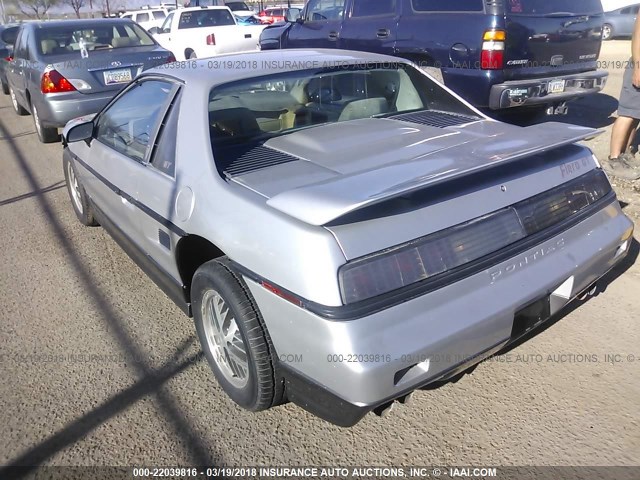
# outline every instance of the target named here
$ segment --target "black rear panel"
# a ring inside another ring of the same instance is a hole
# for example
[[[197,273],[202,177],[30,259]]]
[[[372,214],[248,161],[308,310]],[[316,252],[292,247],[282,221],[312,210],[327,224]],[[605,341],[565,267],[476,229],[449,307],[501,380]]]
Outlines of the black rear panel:
[[[545,76],[595,70],[601,46],[601,32],[603,21],[603,14],[600,0],[504,0],[507,40],[505,56],[505,68],[508,78],[521,78],[535,76]]]

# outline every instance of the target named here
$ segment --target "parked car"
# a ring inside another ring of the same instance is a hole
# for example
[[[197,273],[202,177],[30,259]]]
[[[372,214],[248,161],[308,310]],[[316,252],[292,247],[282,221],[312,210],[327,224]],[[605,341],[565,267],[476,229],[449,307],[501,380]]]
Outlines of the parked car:
[[[154,27],[161,27],[170,10],[163,7],[154,7],[133,11],[129,11],[121,15],[121,18],[127,18],[132,20],[140,25],[147,31]]]
[[[138,25],[128,19],[90,19],[25,23],[20,27],[15,46],[13,58],[7,69],[9,91],[14,109],[18,115],[32,114],[38,137],[43,143],[54,142],[59,138],[57,129],[64,126],[70,119],[99,111],[111,98],[137,75],[146,69],[175,60],[170,52],[161,47]]]
[[[277,48],[343,48],[389,54],[409,59],[426,68],[437,70],[445,84],[476,106],[494,110],[526,106],[565,114],[567,101],[595,93],[603,89],[608,73],[597,69],[597,60],[600,52],[603,15],[600,0],[514,0],[509,2],[477,0],[446,2],[439,0],[308,0],[301,21],[269,27],[263,31],[260,44],[263,50]]]
[[[245,2],[241,1],[234,1],[230,2],[226,2],[226,6],[233,12],[234,16],[239,17],[245,18],[255,16],[257,12],[249,7]]]
[[[242,17],[234,15],[237,24],[243,26],[245,26],[264,25],[262,21],[256,16],[248,16]]]
[[[240,406],[256,412],[288,400],[337,425],[352,426],[371,410],[381,413],[419,387],[452,377],[531,331],[583,294],[592,293],[600,277],[625,257],[632,243],[633,223],[624,215],[608,180],[591,150],[574,142],[597,135],[597,130],[560,123],[546,123],[524,128],[491,120],[408,61],[378,54],[341,51],[258,52],[222,57],[234,67],[211,74],[206,61],[198,60],[188,69],[156,69],[143,73],[96,116],[70,122],[64,130],[64,170],[73,209],[83,225],[103,225],[186,315],[193,315],[202,349],[222,389]]]
[[[8,63],[12,60],[13,51],[13,47],[19,26],[19,24],[8,24],[4,25],[0,25],[0,86],[4,94],[9,94],[9,87],[8,87],[6,71]]]
[[[257,50],[260,33],[266,25],[244,26],[238,25],[229,7],[215,6],[209,7],[193,7],[180,9],[170,13],[160,29],[151,29],[150,32],[158,43],[173,52],[178,60],[182,60],[209,57],[221,54]]]
[[[258,13],[257,15],[263,23],[270,24],[287,21],[296,21],[299,17],[301,13],[301,9],[297,8],[277,7],[267,8]]]
[[[602,35],[603,40],[610,40],[617,37],[628,37],[632,36],[638,12],[640,8],[640,4],[638,4],[606,12],[605,11]]]

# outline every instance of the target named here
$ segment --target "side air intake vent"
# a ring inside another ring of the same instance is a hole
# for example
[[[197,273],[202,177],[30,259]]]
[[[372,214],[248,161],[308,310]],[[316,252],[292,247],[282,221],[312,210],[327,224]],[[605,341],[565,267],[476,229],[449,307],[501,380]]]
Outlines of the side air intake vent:
[[[442,128],[452,126],[468,123],[479,120],[479,118],[438,111],[421,111],[419,112],[405,113],[387,117],[389,118],[401,121]]]

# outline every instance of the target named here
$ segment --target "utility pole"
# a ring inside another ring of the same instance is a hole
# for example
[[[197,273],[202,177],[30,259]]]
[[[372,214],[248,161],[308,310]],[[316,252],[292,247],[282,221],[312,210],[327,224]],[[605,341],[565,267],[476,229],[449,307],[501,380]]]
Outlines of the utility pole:
[[[0,5],[2,10],[1,15],[3,25],[5,22],[6,24],[5,9],[4,0],[0,0]]]

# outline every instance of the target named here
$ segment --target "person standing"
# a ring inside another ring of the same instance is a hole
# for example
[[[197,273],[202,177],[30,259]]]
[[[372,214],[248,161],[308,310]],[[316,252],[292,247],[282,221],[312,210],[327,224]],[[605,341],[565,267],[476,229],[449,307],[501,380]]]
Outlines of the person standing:
[[[623,84],[619,100],[618,117],[613,125],[610,147],[610,154],[605,166],[611,173],[626,177],[640,177],[640,161],[629,151],[640,123],[640,15],[637,16],[632,39],[632,57],[624,73]]]

